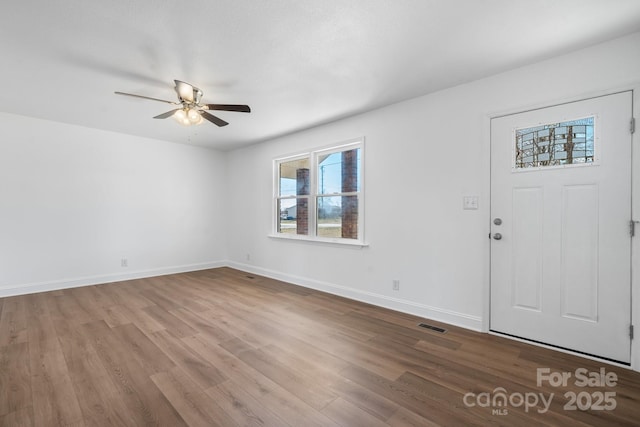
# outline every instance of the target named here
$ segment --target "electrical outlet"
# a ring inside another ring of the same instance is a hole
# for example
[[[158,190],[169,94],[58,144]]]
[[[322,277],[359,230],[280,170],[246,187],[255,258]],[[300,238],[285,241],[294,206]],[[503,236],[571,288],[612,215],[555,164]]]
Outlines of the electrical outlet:
[[[394,292],[395,291],[399,291],[400,281],[396,279],[395,278],[392,282]]]
[[[126,258],[122,258],[121,261],[121,267],[128,267],[128,259]]]
[[[250,261],[251,260],[251,256],[248,252],[246,255],[246,261]]]

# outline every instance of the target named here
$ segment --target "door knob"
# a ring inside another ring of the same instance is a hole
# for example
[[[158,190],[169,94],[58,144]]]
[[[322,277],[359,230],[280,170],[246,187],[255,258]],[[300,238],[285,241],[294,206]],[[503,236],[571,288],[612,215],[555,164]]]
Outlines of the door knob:
[[[496,240],[501,240],[502,238],[502,237],[501,233],[496,233],[493,235],[493,239]]]

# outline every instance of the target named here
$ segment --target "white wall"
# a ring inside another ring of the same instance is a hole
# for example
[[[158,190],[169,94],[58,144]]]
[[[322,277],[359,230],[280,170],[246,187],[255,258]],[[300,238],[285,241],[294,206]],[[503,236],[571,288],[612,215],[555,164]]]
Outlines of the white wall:
[[[0,114],[0,296],[136,277],[148,276],[220,265],[226,258],[225,216],[226,178],[225,155],[212,150],[125,135],[8,114]],[[121,267],[121,258],[127,258],[129,267]]]
[[[237,267],[386,306],[476,329],[487,328],[489,272],[489,125],[491,116],[602,94],[621,89],[635,89],[640,78],[640,32],[633,35],[558,58],[422,97],[230,153],[228,158],[229,180],[232,190],[228,204],[234,211],[228,245],[230,263]],[[272,221],[272,158],[361,136],[366,138],[365,154],[366,240],[371,246],[359,249],[268,238]],[[462,204],[463,195],[478,195],[480,204],[478,211],[463,211]],[[400,279],[400,292],[392,290],[392,279]],[[640,299],[640,286],[636,285],[636,300]],[[635,310],[636,318],[640,318],[639,305]]]

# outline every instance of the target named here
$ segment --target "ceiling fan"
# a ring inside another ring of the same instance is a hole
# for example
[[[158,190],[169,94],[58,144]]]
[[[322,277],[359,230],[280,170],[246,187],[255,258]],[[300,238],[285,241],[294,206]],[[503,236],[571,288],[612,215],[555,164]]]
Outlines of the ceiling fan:
[[[229,123],[214,115],[208,112],[208,110],[215,110],[241,112],[249,113],[251,111],[249,105],[223,104],[202,104],[201,99],[203,94],[202,90],[190,84],[175,79],[175,88],[178,98],[178,102],[170,101],[139,95],[115,91],[115,94],[128,96],[158,101],[180,106],[180,107],[154,117],[156,119],[164,119],[173,116],[180,123],[187,126],[201,124],[204,118],[220,127],[228,125]]]

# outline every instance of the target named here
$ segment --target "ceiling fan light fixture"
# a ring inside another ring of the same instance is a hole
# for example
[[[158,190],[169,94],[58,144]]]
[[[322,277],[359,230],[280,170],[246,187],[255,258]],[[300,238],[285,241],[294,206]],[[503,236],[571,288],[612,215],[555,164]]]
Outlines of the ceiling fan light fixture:
[[[188,120],[193,124],[197,124],[202,121],[202,118],[199,112],[195,109],[189,109],[187,113]]]
[[[188,118],[184,109],[178,109],[173,116],[177,121],[182,123],[185,118]]]
[[[191,119],[190,121],[189,112],[191,111],[187,108],[183,108],[176,111],[173,116],[176,120],[176,121],[182,125],[186,126],[190,126],[192,123]]]
[[[203,118],[199,110],[194,108],[184,107],[184,108],[177,110],[173,115],[177,122],[184,126],[198,125],[203,123]]]

